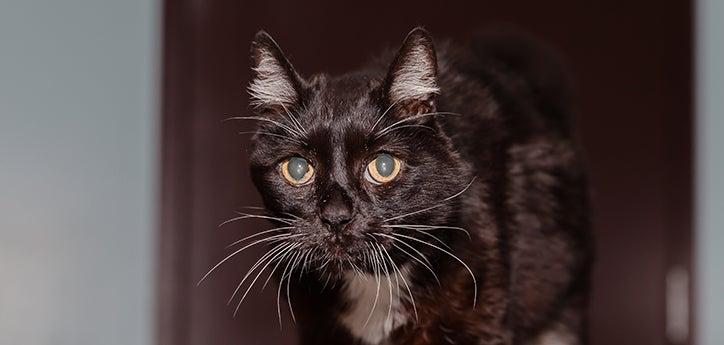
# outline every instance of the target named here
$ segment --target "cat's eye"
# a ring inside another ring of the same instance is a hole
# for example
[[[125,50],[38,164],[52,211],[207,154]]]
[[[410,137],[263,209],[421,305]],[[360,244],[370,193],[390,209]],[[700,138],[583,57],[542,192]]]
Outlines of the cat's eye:
[[[368,163],[364,176],[367,181],[377,185],[389,182],[395,179],[400,172],[401,164],[400,160],[389,154],[383,153],[376,156],[373,160]]]
[[[301,157],[293,157],[286,160],[280,164],[280,170],[282,175],[288,183],[294,186],[302,186],[310,182],[314,174],[314,169],[310,163],[305,159]]]

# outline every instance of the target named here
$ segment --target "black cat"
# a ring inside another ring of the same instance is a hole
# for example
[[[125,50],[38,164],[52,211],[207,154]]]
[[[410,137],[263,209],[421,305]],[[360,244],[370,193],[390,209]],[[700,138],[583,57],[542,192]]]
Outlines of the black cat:
[[[303,344],[586,344],[586,315],[591,257],[586,176],[567,119],[570,112],[563,75],[544,50],[532,43],[508,35],[480,36],[467,49],[442,42],[437,53],[427,32],[419,27],[408,34],[399,52],[382,58],[364,70],[336,77],[321,74],[302,79],[270,36],[260,31],[252,45],[252,79],[249,88],[256,116],[244,118],[260,121],[251,152],[251,173],[276,229],[258,235],[270,248],[254,269],[277,276],[280,295],[289,297]]]

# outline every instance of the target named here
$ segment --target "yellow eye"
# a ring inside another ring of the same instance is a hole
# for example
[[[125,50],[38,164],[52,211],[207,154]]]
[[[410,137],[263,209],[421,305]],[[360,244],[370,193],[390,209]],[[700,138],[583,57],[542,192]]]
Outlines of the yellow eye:
[[[301,186],[309,183],[314,175],[314,170],[307,160],[301,157],[293,157],[280,164],[280,170],[282,175],[288,183],[294,186]]]
[[[398,159],[388,154],[378,154],[375,159],[368,163],[365,173],[365,179],[370,182],[377,185],[389,182],[396,178],[400,171],[401,165],[401,161]]]

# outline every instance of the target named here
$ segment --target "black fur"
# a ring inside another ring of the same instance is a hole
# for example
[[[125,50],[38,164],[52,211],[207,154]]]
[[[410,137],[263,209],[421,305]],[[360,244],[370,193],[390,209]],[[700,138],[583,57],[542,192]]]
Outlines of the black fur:
[[[252,177],[271,216],[287,219],[274,224],[294,226],[286,234],[299,235],[271,246],[298,244],[289,255],[281,257],[276,275],[283,283],[285,265],[303,277],[289,283],[302,344],[349,344],[358,341],[337,319],[349,306],[343,295],[345,273],[354,265],[368,273],[376,272],[366,253],[371,242],[382,244],[396,265],[408,267],[418,316],[416,320],[409,299],[404,304],[409,319],[383,341],[389,344],[540,344],[539,337],[549,331],[565,334],[570,344],[586,344],[586,312],[591,255],[586,177],[569,126],[570,107],[562,73],[543,50],[529,41],[507,35],[480,35],[469,48],[442,43],[436,52],[429,34],[421,28],[411,31],[397,55],[388,54],[361,71],[336,77],[321,74],[305,79],[298,75],[271,37],[261,31],[252,44],[252,62],[257,83],[271,82],[260,75],[260,64],[278,63],[282,85],[293,85],[293,92],[254,100],[260,123],[251,154]],[[379,152],[390,153],[404,162],[398,178],[386,184],[374,186],[363,177],[367,163]],[[279,172],[279,164],[294,155],[306,158],[316,170],[312,183],[298,188],[286,182]],[[392,236],[401,239],[427,257],[440,282],[417,261],[393,245]],[[440,241],[413,229],[383,227],[387,224],[422,224],[448,227],[429,231]],[[350,214],[348,223],[330,224],[322,214],[330,209]],[[447,248],[473,270],[478,290],[465,267],[449,255],[420,241]],[[406,125],[384,133],[393,124]],[[471,238],[463,232],[452,227],[466,228]],[[408,80],[412,75],[426,80]],[[285,102],[269,101],[278,96]]]

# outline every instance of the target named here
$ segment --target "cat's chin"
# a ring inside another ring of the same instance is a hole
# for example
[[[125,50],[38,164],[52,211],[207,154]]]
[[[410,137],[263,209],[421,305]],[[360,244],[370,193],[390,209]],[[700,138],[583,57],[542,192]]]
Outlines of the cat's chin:
[[[349,253],[341,252],[336,253],[327,251],[327,255],[323,255],[315,260],[315,271],[324,273],[324,275],[329,274],[339,277],[343,277],[352,273],[359,274],[367,274],[374,275],[383,273],[385,265],[388,265],[386,269],[393,271],[392,265],[389,264],[389,258],[369,254],[363,255],[350,255]],[[398,261],[396,264],[400,264]]]
[[[362,256],[351,255],[346,251],[325,251],[319,256],[312,261],[310,265],[312,270],[322,274],[322,276],[332,275],[333,276],[342,277],[351,273],[366,274],[374,274],[375,272],[374,267]]]

